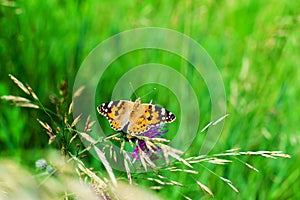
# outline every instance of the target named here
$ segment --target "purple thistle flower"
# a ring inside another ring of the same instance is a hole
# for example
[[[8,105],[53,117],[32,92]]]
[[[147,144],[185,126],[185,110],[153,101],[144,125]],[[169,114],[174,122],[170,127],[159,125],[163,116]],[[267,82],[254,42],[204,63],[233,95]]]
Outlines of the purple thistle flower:
[[[153,126],[147,131],[141,134],[141,135],[146,137],[153,138],[159,137],[168,132],[167,128],[169,127],[163,124],[158,126]],[[132,155],[134,159],[139,159],[139,149],[148,154],[148,155],[152,153],[148,148],[145,141],[141,139],[137,139],[137,145],[132,152]],[[158,148],[152,150],[160,151],[161,149],[158,147]]]

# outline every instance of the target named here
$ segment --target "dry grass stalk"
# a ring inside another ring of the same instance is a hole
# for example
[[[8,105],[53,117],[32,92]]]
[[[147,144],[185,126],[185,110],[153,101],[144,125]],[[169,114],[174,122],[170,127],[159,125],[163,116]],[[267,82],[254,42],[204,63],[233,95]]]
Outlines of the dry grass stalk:
[[[209,122],[200,132],[201,133],[208,129],[211,125],[212,126],[216,125],[225,119],[229,114],[227,114],[214,121]]]
[[[114,153],[112,144],[109,149],[109,154],[110,158],[113,158],[113,153]],[[102,149],[103,152],[106,150]],[[106,146],[105,145],[105,147],[106,147]]]
[[[285,158],[290,158],[292,157],[288,154],[281,153],[283,152],[281,151],[251,151],[243,152],[233,151],[235,152],[230,151],[225,153],[216,154],[212,155],[215,157],[232,156],[250,155],[263,156],[269,158],[274,158],[278,157]]]
[[[69,122],[69,117],[65,114],[63,118],[63,121],[66,127],[69,129],[71,128]],[[59,116],[61,112],[60,109],[60,105],[58,111],[57,109],[58,114]]]
[[[213,122],[209,122],[200,132],[201,134],[203,132],[211,126]]]
[[[156,166],[154,162],[152,162],[152,160],[146,155],[147,154],[143,152],[143,155],[145,160],[148,165],[149,166],[153,169],[156,169]]]
[[[52,137],[51,135],[48,141],[48,144],[52,144],[56,139],[56,135],[52,135]]]
[[[210,163],[223,165],[225,164],[233,162],[231,161],[233,160],[220,159],[216,158],[212,158],[207,161],[208,162]]]
[[[130,171],[129,162],[132,166],[131,160],[127,153],[125,152],[127,151],[123,151],[124,160],[124,164],[127,175],[128,180],[129,184],[132,184],[131,172]]]
[[[9,95],[3,95],[5,96],[1,96],[1,99],[12,102],[13,105],[21,107],[33,108],[38,109],[39,107],[39,106],[33,103],[29,100],[25,98],[17,96]]]
[[[157,183],[163,185],[170,185],[168,183],[163,181],[159,179],[152,178],[148,177],[150,178],[147,178],[147,180],[156,182]]]
[[[208,156],[206,155],[202,155],[198,156],[194,156],[186,158],[187,161],[192,160],[197,160],[202,159]]]
[[[69,143],[70,144],[77,138],[78,134],[77,133],[75,134],[74,135],[70,140]]]
[[[30,94],[36,101],[40,101],[39,100],[37,96],[30,86],[27,84],[26,83],[27,88],[30,93]]]
[[[5,96],[1,96],[1,99],[8,101],[10,101],[16,103],[28,103],[31,101],[27,99],[22,97],[10,95],[3,95]]]
[[[82,86],[80,87],[74,92],[73,97],[74,98],[76,98],[80,96],[85,88],[86,87]]]
[[[141,147],[138,147],[139,153],[139,158],[141,162],[141,163],[147,173],[148,169],[147,171],[147,165],[145,161],[143,153],[145,153],[139,148]]]
[[[163,148],[162,149],[163,155],[167,166],[168,164],[169,166],[170,160],[169,162],[169,157],[167,149]]]
[[[118,185],[117,184],[117,181],[115,177],[112,169],[108,161],[105,156],[105,155],[98,147],[94,146],[94,150],[96,151],[98,157],[104,166],[109,175],[114,186]]]
[[[226,150],[226,152],[236,152],[240,150],[240,148],[236,148],[232,149]]]
[[[157,148],[157,146],[152,142],[148,140],[144,140],[146,145],[146,146],[151,153],[155,153],[155,152]]]
[[[56,139],[56,135],[53,134],[53,131],[51,127],[45,122],[40,121],[42,120],[37,119],[37,120],[42,126],[46,131],[46,132],[49,137],[49,139],[48,144],[52,144]]]
[[[188,200],[192,200],[192,199],[184,195],[183,196],[184,198]]]
[[[209,158],[197,159],[193,158],[195,159],[190,159],[187,161],[191,164],[199,163],[204,162],[206,162],[216,164],[222,165],[232,162],[232,160],[223,159],[215,158]]]
[[[32,103],[16,103],[15,106],[21,107],[25,107],[30,108],[39,109],[39,106]]]
[[[72,101],[69,106],[68,111],[68,115],[71,115],[73,111],[73,106],[74,102]]]
[[[85,125],[84,131],[85,133],[89,133],[92,132],[92,128],[96,122],[97,121],[90,121],[90,115],[89,115],[86,120]]]
[[[14,75],[9,74],[9,76],[18,87],[27,94],[30,95],[30,93],[26,87],[25,87],[23,83],[13,76]]]
[[[107,183],[98,176],[93,172],[86,167],[85,166],[83,162],[81,160],[74,156],[72,156],[72,158],[75,162],[76,161],[77,166],[79,170],[92,179],[98,183],[98,185],[102,187],[103,189],[107,187]]]
[[[75,118],[71,124],[71,127],[77,126],[75,125],[79,122],[82,115],[81,113],[80,115]]]
[[[170,156],[174,158],[182,163],[187,166],[191,168],[193,168],[192,165],[191,165],[183,158],[178,155],[183,155],[181,154],[185,153],[177,149],[175,149],[167,145],[163,144],[159,144],[158,146],[162,149],[164,153],[164,157],[166,158],[166,156]]]
[[[238,189],[231,183],[226,183],[237,193],[239,193]]]
[[[228,114],[227,114],[223,116],[218,119],[212,123],[212,125],[216,125],[222,121],[228,116],[230,115]]]
[[[107,145],[109,144],[105,145],[105,148],[109,148],[109,157],[112,158],[116,163],[117,161],[117,154],[113,147],[113,145]],[[105,152],[104,147],[102,151]]]
[[[141,163],[145,170],[146,172],[147,170],[147,166],[149,166],[153,169],[155,169],[156,166],[148,156],[140,147],[138,144],[137,142],[137,144],[139,152],[139,156]]]
[[[43,127],[44,129],[45,127],[46,131],[52,133],[52,128],[45,122],[40,121],[42,120],[37,119],[37,120]]]
[[[125,143],[125,140],[124,140],[121,142],[120,153],[123,151],[124,151],[126,141]]]
[[[184,159],[175,153],[171,151],[169,151],[168,154],[172,157],[179,161],[185,165],[191,168],[193,168],[192,165],[191,165]]]
[[[193,174],[198,174],[200,173],[194,170],[190,170],[182,169],[176,168],[178,169],[165,169],[172,172],[181,172]]]
[[[245,163],[246,166],[252,170],[257,171],[255,172],[259,172],[260,171],[251,165],[247,163]]]
[[[232,183],[230,180],[220,176],[218,177],[223,181],[227,183]]]
[[[86,133],[83,132],[79,133],[80,136],[87,141],[94,145],[95,143],[96,145],[97,141],[89,135]]]
[[[201,189],[206,192],[211,196],[214,197],[214,195],[210,189],[205,185],[200,182],[201,181],[196,181],[197,184],[200,188]]]
[[[165,142],[167,143],[171,141],[164,138],[147,138],[154,142],[162,143]]]
[[[164,176],[158,174],[157,177],[163,180],[167,180],[170,182],[164,182],[168,185],[173,185],[177,186],[184,187],[184,185],[176,181],[170,179]]]
[[[151,186],[150,189],[155,190],[160,190],[164,188],[161,186]]]
[[[131,147],[133,148],[134,146],[134,144],[132,140],[130,139],[128,140]]]

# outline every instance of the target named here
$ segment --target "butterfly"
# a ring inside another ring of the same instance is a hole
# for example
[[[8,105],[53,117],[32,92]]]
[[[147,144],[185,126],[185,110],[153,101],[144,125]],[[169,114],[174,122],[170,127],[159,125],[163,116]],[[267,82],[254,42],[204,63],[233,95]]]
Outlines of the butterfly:
[[[111,128],[117,131],[122,131],[122,132],[134,135],[143,133],[149,130],[152,126],[156,126],[161,124],[170,123],[176,119],[175,115],[171,112],[162,107],[156,105],[148,104],[142,104],[140,98],[136,98],[135,102],[124,100],[112,101],[98,105],[97,109],[99,113],[107,118],[110,124]]]

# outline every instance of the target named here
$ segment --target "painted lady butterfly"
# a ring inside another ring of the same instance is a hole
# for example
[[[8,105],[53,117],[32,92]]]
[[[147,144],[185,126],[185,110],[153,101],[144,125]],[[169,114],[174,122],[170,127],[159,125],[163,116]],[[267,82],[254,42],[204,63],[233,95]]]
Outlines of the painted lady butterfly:
[[[124,100],[112,101],[98,105],[97,109],[99,113],[107,118],[110,124],[111,128],[117,131],[121,131],[125,133],[132,134],[139,134],[145,132],[151,128],[149,127],[167,123],[171,123],[176,119],[175,115],[171,112],[162,107],[156,105],[148,104],[142,104],[140,98],[139,98],[134,102]]]

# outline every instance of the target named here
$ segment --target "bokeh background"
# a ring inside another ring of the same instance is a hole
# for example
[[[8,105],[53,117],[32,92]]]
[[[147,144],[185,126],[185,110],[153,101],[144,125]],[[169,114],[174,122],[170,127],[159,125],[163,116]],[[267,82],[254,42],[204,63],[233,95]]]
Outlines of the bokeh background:
[[[205,168],[199,167],[200,174],[197,178],[211,188],[217,199],[300,199],[299,149],[300,139],[300,108],[299,104],[300,96],[299,78],[300,74],[300,1],[249,1],[215,1],[211,0],[199,1],[148,1],[136,0],[114,1],[61,1],[55,0],[35,1],[31,0],[17,1],[0,0],[0,95],[14,94],[23,95],[7,75],[12,74],[22,81],[30,84],[45,105],[53,107],[48,97],[57,92],[58,85],[64,77],[69,83],[70,92],[78,69],[88,53],[102,41],[115,34],[130,29],[149,26],[170,28],[188,35],[202,45],[215,62],[223,78],[227,96],[228,117],[221,136],[212,153],[219,153],[232,148],[240,148],[245,151],[270,150],[280,150],[291,155],[292,159],[270,159],[250,156],[242,158],[244,162],[250,163],[261,171],[257,173],[238,162],[225,166],[206,165],[210,170],[231,180],[241,193],[236,193]],[[0,105],[0,156],[18,161],[27,168],[34,168],[34,162],[45,154],[49,148],[47,136],[35,119],[42,118],[39,111],[13,107],[3,101]],[[186,76],[196,90],[201,110],[200,128],[210,121],[209,93],[205,87],[205,83],[194,77],[194,73],[181,58],[164,53],[147,51],[148,52],[135,52],[116,61],[106,73],[106,87],[100,89],[103,93],[102,100],[108,100],[114,83],[119,79],[123,72],[138,64],[149,62],[155,62],[172,66]],[[178,178],[187,188],[168,187],[158,192],[161,196],[170,199],[183,199],[182,195],[188,195],[194,199],[211,198],[200,191],[189,176],[183,175]],[[159,91],[150,96],[163,104],[172,105],[172,100],[161,96]],[[204,136],[199,135],[187,153],[199,152],[199,147]],[[155,86],[149,86],[137,93],[141,95]],[[143,186],[147,188],[147,182],[142,182]]]

